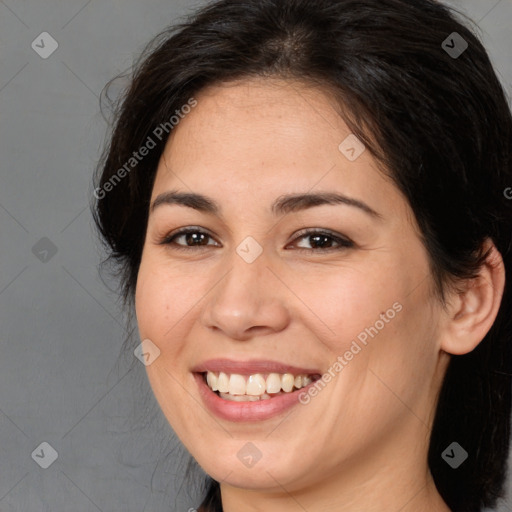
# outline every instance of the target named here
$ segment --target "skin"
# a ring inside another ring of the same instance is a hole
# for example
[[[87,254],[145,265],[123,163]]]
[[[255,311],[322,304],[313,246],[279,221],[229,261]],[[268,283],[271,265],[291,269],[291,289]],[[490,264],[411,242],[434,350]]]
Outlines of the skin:
[[[396,186],[379,171],[368,150],[351,163],[337,147],[351,133],[324,91],[291,81],[252,79],[206,88],[195,96],[199,104],[174,128],[159,164],[151,199],[171,189],[200,193],[215,199],[223,208],[220,218],[178,205],[160,205],[150,214],[136,290],[136,313],[141,339],[149,338],[160,350],[160,356],[146,368],[154,394],[174,431],[205,471],[220,483],[224,512],[265,511],[450,511],[436,489],[427,465],[428,444],[437,397],[451,355],[471,352],[488,332],[497,314],[504,287],[503,259],[494,249],[479,278],[449,293],[445,309],[435,295],[428,261],[411,208]],[[326,371],[349,349],[353,340],[398,301],[403,309],[306,405],[298,405],[267,421],[234,423],[214,417],[203,405],[190,369],[209,358],[270,359]],[[319,191],[338,192],[365,202],[382,217],[377,219],[349,205],[322,205],[274,218],[269,205],[282,194]],[[339,249],[334,239],[324,248],[311,237],[296,235],[306,228],[324,229],[354,241],[355,247]],[[173,241],[185,251],[159,243],[167,234],[192,225],[211,235],[195,246],[183,236]],[[236,253],[237,246],[249,235],[261,245],[263,253],[250,265]],[[263,455],[256,465],[248,469],[236,456],[239,450],[250,440]]]

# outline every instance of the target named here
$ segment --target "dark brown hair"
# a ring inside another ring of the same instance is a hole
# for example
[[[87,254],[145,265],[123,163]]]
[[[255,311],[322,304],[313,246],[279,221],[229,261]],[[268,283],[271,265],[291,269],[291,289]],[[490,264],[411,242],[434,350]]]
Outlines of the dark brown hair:
[[[171,131],[157,140],[153,130],[164,123],[205,86],[247,77],[282,77],[314,83],[328,91],[350,129],[365,145],[408,199],[419,225],[441,302],[446,289],[460,280],[475,277],[486,255],[481,253],[483,241],[491,238],[504,259],[507,283],[498,316],[489,333],[472,353],[452,357],[442,388],[430,440],[428,463],[440,494],[453,511],[476,511],[494,505],[503,492],[510,436],[512,309],[511,295],[512,245],[512,202],[503,192],[512,185],[512,117],[504,90],[478,37],[458,19],[461,14],[434,0],[220,0],[206,5],[192,17],[158,35],[140,56],[125,93],[115,108],[115,123],[96,174],[93,210],[96,225],[121,280],[124,304],[132,308],[148,217],[148,207],[158,162]],[[455,440],[470,454],[460,468],[452,469],[441,457],[442,451]],[[221,511],[219,484],[209,479],[202,510]],[[152,134],[156,146],[119,179],[119,171]],[[469,46],[458,56],[446,50],[446,39],[453,48],[455,31]]]

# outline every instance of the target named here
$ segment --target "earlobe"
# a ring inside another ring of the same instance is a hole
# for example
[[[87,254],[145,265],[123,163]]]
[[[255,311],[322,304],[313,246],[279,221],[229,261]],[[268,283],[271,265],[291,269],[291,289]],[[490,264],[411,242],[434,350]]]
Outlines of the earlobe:
[[[492,327],[498,313],[503,295],[505,283],[505,270],[502,257],[491,240],[487,240],[484,245],[484,251],[490,251],[476,278],[466,280],[451,296],[447,298],[449,305],[447,309],[442,336],[441,349],[453,355],[459,355],[468,353],[475,349]]]

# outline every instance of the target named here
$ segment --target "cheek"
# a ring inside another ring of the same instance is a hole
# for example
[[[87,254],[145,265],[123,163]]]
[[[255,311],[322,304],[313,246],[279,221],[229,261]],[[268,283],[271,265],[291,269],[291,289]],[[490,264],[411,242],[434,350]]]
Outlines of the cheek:
[[[435,327],[437,321],[428,287],[428,268],[424,261],[397,258],[386,265],[382,260],[379,265],[367,265],[363,271],[353,268],[341,268],[335,272],[331,270],[323,278],[319,274],[300,279],[294,291],[308,307],[303,309],[303,318],[310,318],[308,326],[329,349],[330,367],[333,374],[344,374],[343,379],[336,379],[343,388],[349,380],[352,386],[358,386],[362,396],[371,388],[375,388],[370,395],[379,390],[385,395],[390,393],[369,370],[391,383],[406,396],[416,393],[415,386],[408,385],[429,376],[436,362]]]
[[[186,290],[193,290],[198,286],[187,282],[189,278],[174,272],[156,259],[149,256],[142,260],[139,271],[135,295],[135,309],[140,339],[150,339],[158,348],[161,354],[146,368],[147,376],[155,396],[162,410],[173,428],[187,422],[188,409],[183,405],[187,403],[187,398],[183,391],[183,383],[189,377],[187,370],[184,366],[182,354],[185,349],[186,332],[191,328],[187,323],[193,306],[197,301]],[[169,400],[169,396],[173,396],[173,400]]]
[[[169,329],[169,319],[168,317],[171,307],[166,296],[166,286],[162,286],[161,276],[159,272],[154,270],[156,266],[151,264],[151,258],[143,258],[139,271],[135,295],[135,310],[140,339],[150,339],[162,352],[162,340],[164,329]]]
[[[137,283],[135,298],[135,307],[138,326],[141,339],[148,338],[155,342],[160,348],[163,359],[169,359],[171,363],[176,352],[182,348],[179,341],[186,339],[185,333],[190,327],[189,323],[194,317],[194,308],[200,306],[200,299],[207,293],[202,291],[205,285],[201,276],[201,272],[188,272],[184,269],[177,270],[163,264],[156,258],[148,257],[141,262]]]
[[[317,273],[305,274],[294,284],[294,292],[301,300],[302,316],[311,318],[310,328],[316,331],[337,355],[348,349],[351,341],[361,334],[360,340],[364,341],[366,330],[377,324],[379,330],[388,325],[397,315],[397,310],[402,299],[407,285],[394,271],[385,272],[382,265],[373,267],[368,266],[363,270],[352,268],[327,269],[324,275]],[[390,322],[382,321],[381,314]]]

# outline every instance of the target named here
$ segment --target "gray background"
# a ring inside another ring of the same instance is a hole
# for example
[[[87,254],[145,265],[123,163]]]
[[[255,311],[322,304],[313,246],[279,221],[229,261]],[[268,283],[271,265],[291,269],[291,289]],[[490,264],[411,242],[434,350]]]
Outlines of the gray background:
[[[0,0],[0,291],[0,512],[183,511],[198,505],[198,491],[182,482],[187,457],[156,406],[145,376],[144,366],[130,353],[122,355],[122,344],[128,333],[124,330],[124,318],[112,282],[101,282],[97,268],[103,253],[94,233],[88,205],[93,169],[99,156],[106,125],[99,111],[99,94],[108,80],[129,66],[148,41],[166,26],[203,3],[183,0]],[[480,24],[483,39],[508,93],[512,97],[512,0],[452,1]],[[58,42],[58,50],[43,60],[30,45],[45,30]],[[59,456],[46,470],[37,464],[49,460],[50,451],[39,444],[49,442]],[[512,511],[511,499],[498,510]]]

